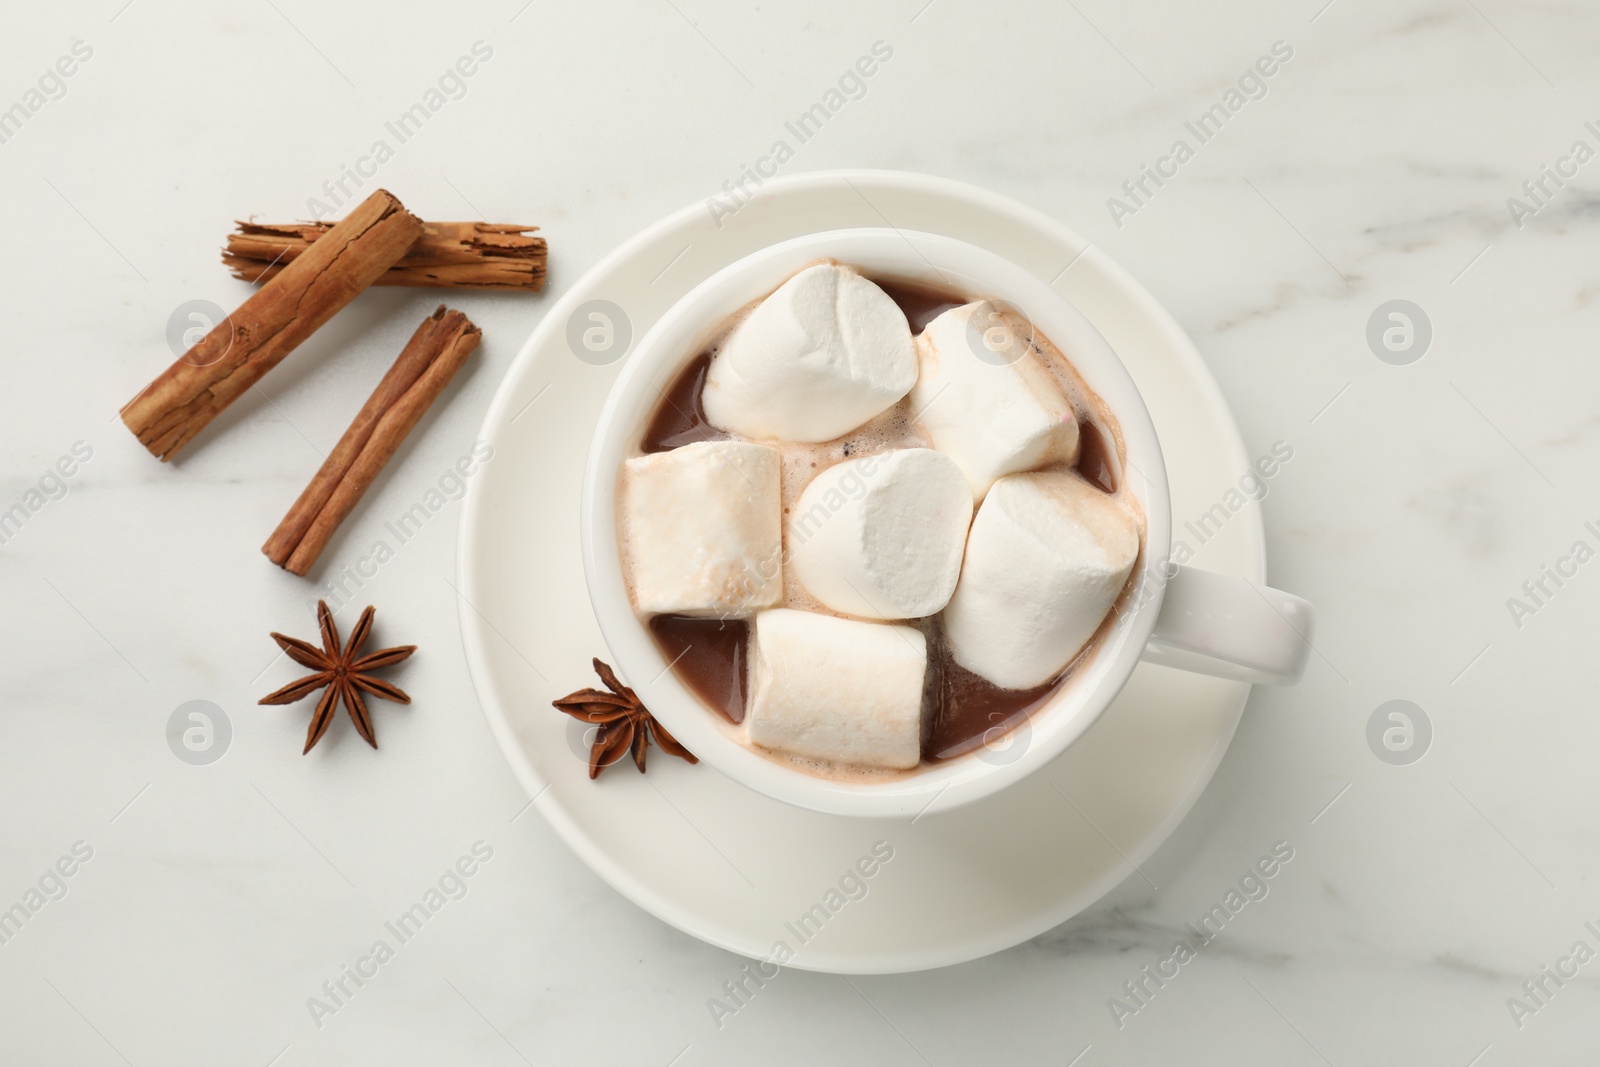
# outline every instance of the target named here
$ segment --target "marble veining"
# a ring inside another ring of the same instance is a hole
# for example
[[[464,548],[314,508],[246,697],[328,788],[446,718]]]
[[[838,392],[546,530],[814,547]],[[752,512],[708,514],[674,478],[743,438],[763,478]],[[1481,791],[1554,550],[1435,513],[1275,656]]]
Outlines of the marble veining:
[[[1518,632],[1504,604],[1596,516],[1600,165],[1587,165],[1519,227],[1506,203],[1600,119],[1600,14],[1589,4],[1346,0],[972,5],[955,0],[732,7],[701,3],[322,9],[300,4],[112,3],[18,10],[3,43],[7,105],[35,88],[52,99],[0,140],[9,298],[0,321],[0,512],[22,501],[28,519],[0,545],[0,803],[0,988],[8,1008],[0,1052],[5,1063],[795,1063],[1578,1064],[1592,1062],[1600,983],[1593,963],[1558,985],[1545,978],[1600,921],[1593,637],[1600,582],[1582,569]],[[248,292],[215,262],[231,219],[297,217],[310,196],[477,39],[497,57],[374,177],[428,218],[495,217],[544,225],[553,255],[544,296],[462,295],[486,339],[475,365],[420,428],[328,552],[352,562],[472,443],[492,392],[524,339],[581,271],[666,212],[704,201],[877,39],[895,58],[786,168],[891,167],[957,177],[1026,202],[1075,228],[1152,289],[1196,341],[1238,416],[1250,455],[1288,439],[1297,452],[1263,504],[1273,578],[1318,603],[1320,652],[1301,687],[1256,693],[1210,791],[1164,847],[1089,911],[1011,952],[938,972],[853,979],[789,972],[719,1028],[705,1005],[741,962],[657,921],[599,882],[528,806],[474,706],[451,593],[459,503],[453,500],[340,608],[379,604],[379,641],[422,646],[402,680],[415,705],[376,707],[378,753],[340,724],[303,760],[304,709],[254,705],[292,675],[265,635],[305,632],[314,587],[266,565],[258,548],[395,352],[395,323],[425,316],[440,294],[390,291],[287,361],[170,467],[155,464],[113,415],[168,360],[167,316],[192,297],[234,305]],[[1115,225],[1107,200],[1280,38],[1296,59],[1135,215]],[[1126,992],[1273,840],[1294,840],[1295,863],[1144,1004]],[[475,842],[495,855],[430,924],[324,1014],[307,1009]],[[1412,300],[1430,320],[1431,346],[1411,364],[1384,363],[1368,340],[1368,318],[1389,299]],[[225,709],[232,742],[215,764],[188,763],[167,743],[169,717],[190,699]],[[1394,764],[1368,738],[1375,708],[1402,697],[1427,713],[1433,737],[1421,760]],[[94,450],[66,491],[30,508],[25,494],[78,439]],[[64,85],[36,80],[77,39],[94,53]]]

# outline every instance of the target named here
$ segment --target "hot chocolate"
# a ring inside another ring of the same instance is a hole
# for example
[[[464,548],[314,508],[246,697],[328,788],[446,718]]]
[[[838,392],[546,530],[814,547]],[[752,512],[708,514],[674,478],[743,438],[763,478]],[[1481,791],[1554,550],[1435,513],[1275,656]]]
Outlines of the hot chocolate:
[[[619,497],[619,534],[630,594],[672,669],[708,708],[740,727],[752,748],[815,773],[850,778],[890,776],[992,745],[1052,696],[1096,650],[1143,545],[1143,518],[1135,499],[1122,489],[1120,437],[1115,419],[1051,342],[1004,305],[819,263],[801,272],[770,296],[741,311],[669,384],[623,472]]]

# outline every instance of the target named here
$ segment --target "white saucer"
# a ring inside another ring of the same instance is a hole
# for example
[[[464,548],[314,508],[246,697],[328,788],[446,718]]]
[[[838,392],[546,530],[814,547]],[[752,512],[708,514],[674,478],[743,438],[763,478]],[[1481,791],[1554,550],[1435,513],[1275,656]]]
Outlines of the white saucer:
[[[770,957],[780,941],[793,955],[785,965],[827,972],[884,973],[942,966],[980,957],[1032,938],[1076,914],[1131,874],[1174,830],[1212,777],[1239,720],[1250,686],[1142,664],[1105,717],[1055,763],[1004,793],[944,814],[935,807],[915,820],[862,820],[811,813],[752,793],[704,765],[691,766],[652,749],[645,777],[621,764],[591,782],[572,722],[549,701],[594,682],[589,659],[609,657],[588,604],[580,560],[578,511],[585,454],[598,411],[622,361],[600,366],[578,359],[568,345],[568,321],[585,302],[604,299],[625,310],[636,342],[663,311],[717,269],[775,241],[822,230],[883,225],[941,233],[988,248],[1032,271],[1077,305],[1116,349],[1145,396],[1160,437],[1174,495],[1174,527],[1207,511],[1250,467],[1235,424],[1215,382],[1184,332],[1148,293],[1103,254],[1048,217],[975,187],[908,173],[853,171],[810,174],[769,182],[755,200],[717,226],[704,203],[690,206],[643,231],[603,260],[557,302],[524,346],[493,399],[482,432],[495,454],[471,483],[462,516],[459,566],[460,612],[467,660],[489,725],[537,808],[581,858],[628,899],[689,934],[748,957]],[[1208,569],[1265,581],[1260,509],[1251,503],[1208,541],[1198,561]],[[838,893],[840,879],[881,840],[894,852],[854,896]],[[795,922],[820,903],[820,916],[802,930]]]

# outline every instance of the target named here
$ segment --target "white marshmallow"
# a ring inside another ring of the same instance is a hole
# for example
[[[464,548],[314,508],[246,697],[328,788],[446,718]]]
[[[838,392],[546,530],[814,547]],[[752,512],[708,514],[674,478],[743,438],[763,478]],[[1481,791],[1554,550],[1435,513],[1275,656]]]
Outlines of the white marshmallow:
[[[820,264],[801,271],[764,300],[734,330],[710,364],[703,392],[704,411],[712,425],[747,437],[812,442],[832,440],[863,424],[904,397],[917,378],[917,362],[907,319],[887,293],[854,271],[834,264]]]
[[[645,614],[679,613],[700,616],[742,616],[780,603],[782,592],[780,453],[772,447],[731,441],[709,441],[628,459],[623,466],[618,535],[636,609]]]
[[[802,757],[861,766],[901,769],[917,766],[920,760],[921,707],[927,658],[924,634],[912,627],[846,619],[790,609],[774,609],[755,615],[750,634],[751,691],[744,722],[750,743]]]
[[[967,475],[975,496],[981,499],[997,477],[1054,463],[1076,462],[1080,432],[1072,409],[1022,332],[1026,327],[986,300],[951,309],[936,317],[916,339],[920,375],[911,393],[911,406],[934,445],[951,456]]]
[[[1114,499],[1067,472],[1049,472],[1006,476],[995,482],[978,510],[969,535],[960,582],[943,616],[946,637],[956,662],[1004,689],[1027,689],[1049,682],[1076,657],[1099,627],[1127,581],[1141,545],[1138,524]]]
[[[806,486],[788,522],[788,551],[795,575],[812,595],[834,611],[874,619],[908,619],[929,616],[946,606],[959,577],[963,550],[973,511],[971,490],[961,470],[945,453],[912,447],[841,462],[823,471]]]

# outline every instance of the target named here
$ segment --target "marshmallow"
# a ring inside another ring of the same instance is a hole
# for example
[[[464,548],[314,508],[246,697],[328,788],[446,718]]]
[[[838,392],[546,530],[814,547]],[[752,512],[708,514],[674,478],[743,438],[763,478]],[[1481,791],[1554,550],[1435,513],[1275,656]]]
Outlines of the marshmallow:
[[[826,263],[802,270],[759,304],[734,330],[710,364],[703,392],[703,409],[713,426],[751,438],[814,442],[833,440],[866,422],[903,398],[917,379],[917,362],[906,316],[885,292],[853,270]]]
[[[925,635],[912,627],[854,620],[789,609],[775,609],[756,614],[750,632],[750,695],[744,722],[750,743],[801,757],[862,766],[899,769],[915,767],[920,762],[921,707],[927,661]]]
[[[708,441],[628,459],[624,465],[619,513],[622,554],[636,608],[643,614],[677,613],[699,616],[741,616],[782,602],[780,453],[772,447],[731,441]]]
[[[1079,432],[1073,410],[1018,327],[1026,325],[985,299],[948,310],[934,319],[916,339],[920,375],[911,393],[911,407],[934,445],[951,456],[966,474],[976,497],[981,499],[995,479],[1007,474],[1034,469],[1055,462],[1072,464],[1078,456]]]
[[[1138,524],[1116,501],[1068,472],[1010,475],[995,482],[977,512],[968,539],[960,582],[943,616],[946,639],[957,663],[1002,688],[1025,689],[1048,683],[1073,660],[1098,629],[1126,583],[1141,546]]]
[[[844,461],[823,471],[806,486],[788,522],[788,551],[795,575],[812,595],[833,611],[874,619],[909,619],[932,615],[946,605],[956,585],[973,508],[971,491],[963,473],[948,456],[930,449],[911,447]]]

